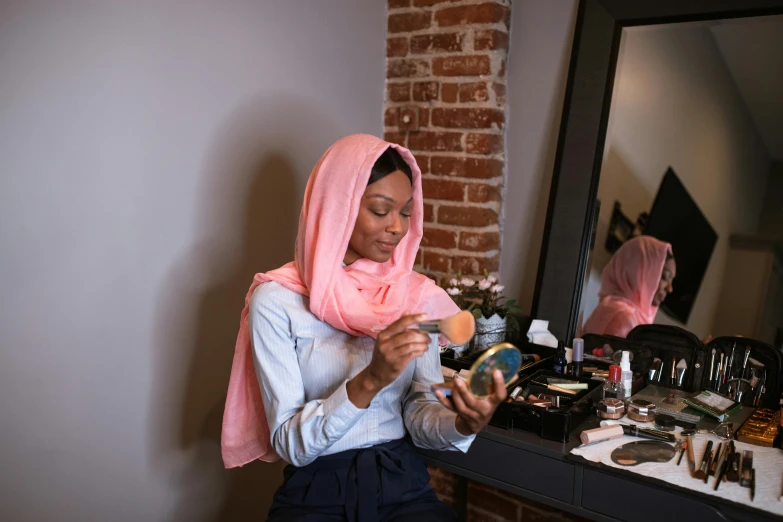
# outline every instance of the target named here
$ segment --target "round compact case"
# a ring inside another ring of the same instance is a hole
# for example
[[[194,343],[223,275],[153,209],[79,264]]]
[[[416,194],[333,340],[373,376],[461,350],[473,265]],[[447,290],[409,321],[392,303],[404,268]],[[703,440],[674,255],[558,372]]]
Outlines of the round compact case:
[[[626,415],[631,419],[638,422],[653,422],[656,411],[656,407],[654,403],[641,399],[635,399],[628,401],[626,408]]]
[[[605,398],[598,403],[596,407],[596,412],[599,418],[615,420],[622,418],[625,414],[625,403],[621,400],[614,398]]]

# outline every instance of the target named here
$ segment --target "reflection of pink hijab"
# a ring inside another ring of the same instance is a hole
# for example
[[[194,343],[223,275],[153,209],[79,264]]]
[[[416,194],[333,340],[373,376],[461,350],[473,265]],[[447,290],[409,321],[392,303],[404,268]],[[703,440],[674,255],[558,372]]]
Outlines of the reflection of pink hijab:
[[[256,274],[247,295],[241,317],[224,413],[221,443],[224,463],[227,468],[240,466],[259,458],[269,462],[279,459],[270,444],[270,435],[253,363],[248,325],[248,304],[257,286],[265,282],[274,281],[295,292],[309,297],[310,310],[316,317],[349,334],[375,336],[371,326],[390,324],[407,311],[414,313],[425,312],[433,318],[447,317],[459,310],[450,297],[425,276],[412,271],[423,230],[423,207],[420,171],[412,154],[406,149],[369,135],[351,135],[339,140],[328,149],[313,169],[306,188],[299,222],[294,261],[270,272]],[[395,147],[412,169],[413,203],[409,231],[393,252],[391,259],[382,264],[361,258],[343,269],[342,264],[373,164],[389,146]]]
[[[617,251],[603,270],[601,288],[599,294],[600,302],[583,327],[583,333],[607,334],[624,337],[638,324],[652,324],[659,308],[652,304],[659,287],[667,255],[672,252],[671,245],[649,236],[640,236],[625,242]]]

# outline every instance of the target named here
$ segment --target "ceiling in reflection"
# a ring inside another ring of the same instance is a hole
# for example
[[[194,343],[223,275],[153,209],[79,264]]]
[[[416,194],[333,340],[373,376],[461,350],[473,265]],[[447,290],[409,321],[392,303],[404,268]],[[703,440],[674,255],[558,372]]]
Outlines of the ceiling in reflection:
[[[783,160],[783,107],[783,25],[783,15],[759,18],[724,20],[710,23],[710,30],[729,70],[758,130],[762,140],[774,160]]]

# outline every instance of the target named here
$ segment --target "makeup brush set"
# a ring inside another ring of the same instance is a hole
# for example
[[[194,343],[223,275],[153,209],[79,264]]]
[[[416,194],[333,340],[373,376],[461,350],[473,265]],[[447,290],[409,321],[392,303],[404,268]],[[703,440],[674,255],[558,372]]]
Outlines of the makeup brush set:
[[[736,483],[740,486],[748,488],[751,501],[755,499],[755,488],[756,484],[755,469],[753,465],[753,450],[736,451],[734,440],[724,440],[713,449],[714,442],[710,440],[706,442],[703,450],[700,463],[696,465],[694,452],[688,452],[691,475],[694,479],[701,480],[707,485],[714,477],[713,490],[717,491],[722,483]],[[696,444],[692,434],[688,434],[686,443],[692,447]]]
[[[634,394],[650,384],[689,393],[704,391],[715,393],[747,406],[777,408],[782,389],[783,355],[773,346],[751,339],[739,337],[718,337],[705,344],[694,334],[676,326],[651,324],[638,326],[629,333],[626,339],[620,339],[610,336],[589,334],[584,336],[586,352],[595,346],[612,345],[614,351],[627,350],[634,354],[631,364],[634,375]]]
[[[783,356],[779,350],[763,342],[741,337],[716,337],[705,345],[693,334],[677,327],[665,325],[640,325],[630,332],[627,339],[651,348],[653,358],[647,371],[647,382],[661,386],[680,389],[691,392],[706,391],[715,393],[747,406],[758,407],[777,407],[781,391],[781,372],[783,368]]]

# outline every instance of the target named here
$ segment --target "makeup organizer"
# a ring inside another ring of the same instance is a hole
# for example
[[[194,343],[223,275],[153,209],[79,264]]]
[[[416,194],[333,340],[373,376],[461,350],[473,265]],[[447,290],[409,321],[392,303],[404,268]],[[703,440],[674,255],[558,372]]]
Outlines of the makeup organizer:
[[[550,371],[556,354],[556,349],[531,343],[519,338],[515,344],[524,355],[539,355],[540,360],[535,362],[523,362],[516,379],[509,382],[506,387],[509,394],[509,400],[498,407],[491,421],[492,426],[508,429],[513,428],[535,433],[545,439],[564,442],[570,440],[572,430],[591,414],[593,403],[592,393],[603,385],[601,381],[589,379],[589,373],[577,379]],[[471,354],[465,357],[453,358],[448,353],[441,356],[442,366],[456,371],[469,370],[476,360],[481,356],[481,352]],[[549,386],[549,379],[565,379],[578,382],[586,385],[586,389],[562,391]],[[513,396],[524,392],[528,396],[547,397],[538,404],[516,402]]]
[[[587,334],[583,336],[585,343],[585,352],[590,353],[592,349],[609,344],[615,351],[626,350],[633,354],[631,365],[634,375],[632,392],[636,393],[649,384],[689,393],[706,390],[728,396],[746,406],[777,408],[781,392],[781,374],[783,370],[783,356],[780,351],[765,343],[751,339],[739,337],[718,337],[705,344],[693,334],[676,326],[664,325],[641,325],[633,329],[626,339],[605,335]],[[610,360],[595,360],[586,355],[586,363],[609,364]],[[719,379],[715,379],[722,355],[724,361]],[[715,359],[711,356],[715,348]]]
[[[544,439],[567,443],[570,439],[572,430],[581,423],[591,414],[594,405],[593,392],[602,386],[604,382],[584,377],[565,376],[547,369],[540,369],[507,386],[512,400],[499,405],[491,421],[492,426],[508,429],[519,429],[535,433]],[[556,384],[560,379],[585,384],[585,389],[574,390],[562,389]],[[513,400],[513,396],[518,393],[527,399],[532,395],[543,399],[546,404],[538,405],[535,400],[523,402]]]
[[[773,408],[778,408],[781,391],[781,373],[783,369],[783,354],[774,347],[759,341],[742,337],[718,337],[705,344],[693,334],[675,326],[661,325],[642,325],[632,329],[627,339],[649,349],[653,359],[647,365],[648,357],[643,357],[639,365],[648,384],[652,381],[658,386],[681,389],[687,392],[712,391],[728,397],[746,406]],[[672,381],[672,366],[676,367],[683,359],[687,365],[681,385]],[[655,358],[662,360],[661,380],[658,380],[658,372],[653,375]],[[717,378],[721,355],[723,360],[722,370]]]

